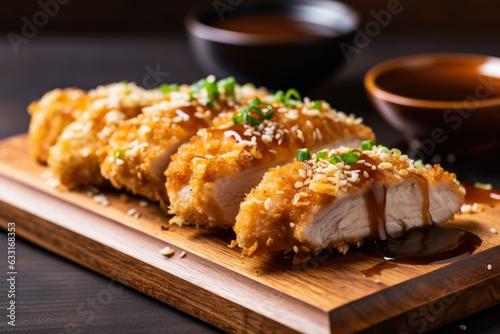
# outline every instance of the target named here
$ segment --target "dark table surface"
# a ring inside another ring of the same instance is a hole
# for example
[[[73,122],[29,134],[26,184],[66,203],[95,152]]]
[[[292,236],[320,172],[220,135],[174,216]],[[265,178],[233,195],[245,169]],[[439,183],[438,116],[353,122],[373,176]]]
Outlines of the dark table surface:
[[[26,113],[27,105],[47,91],[57,87],[74,86],[89,89],[104,83],[126,80],[142,84],[149,70],[159,66],[162,72],[168,72],[164,82],[189,83],[207,74],[196,65],[183,36],[48,36],[40,33],[37,37],[21,47],[17,55],[4,39],[0,45],[0,138],[27,131],[29,117]],[[106,306],[93,304],[101,290],[109,288],[110,280],[22,240],[18,240],[17,245],[17,312],[16,327],[8,326],[5,314],[0,317],[0,331],[59,333],[140,333],[164,332],[169,333],[208,333],[221,331],[194,318],[131,289],[120,287]],[[363,75],[370,67],[383,60],[407,54],[430,52],[471,52],[500,56],[500,45],[497,34],[458,35],[447,33],[382,33],[369,43],[346,69],[333,80],[311,95],[325,99],[338,109],[364,117],[365,123],[373,128],[380,142],[390,147],[402,144],[402,136],[388,125],[372,108],[365,96],[362,84]],[[467,333],[500,333],[500,306],[496,306],[439,329],[435,333],[466,333],[458,328],[461,323],[467,326]],[[461,180],[489,182],[500,188],[500,176],[497,169],[471,168],[464,157],[455,163],[444,167],[456,172]],[[6,306],[6,281],[2,279],[0,284],[1,310]],[[6,260],[6,236],[3,231],[0,240],[0,258]],[[0,271],[7,272],[7,263],[1,259]]]

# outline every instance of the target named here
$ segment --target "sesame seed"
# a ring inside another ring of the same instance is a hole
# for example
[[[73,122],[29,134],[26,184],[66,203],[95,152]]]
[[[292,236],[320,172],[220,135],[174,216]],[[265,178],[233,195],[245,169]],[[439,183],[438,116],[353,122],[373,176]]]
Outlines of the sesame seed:
[[[284,194],[284,191],[278,190],[280,191],[276,191],[276,194]]]
[[[386,162],[382,162],[384,163],[380,163],[378,166],[379,169],[388,169],[393,167],[392,163]]]
[[[139,200],[139,205],[142,207],[147,207],[149,204],[149,202],[145,200],[141,200],[140,202]]]
[[[487,268],[489,271],[492,269],[492,265],[490,264],[489,265],[488,263]]]
[[[268,247],[272,245],[273,244],[273,240],[270,236],[270,239],[269,237],[266,243],[266,244]]]
[[[186,252],[184,251],[183,250],[179,256],[180,258],[184,258],[186,256]]]
[[[165,247],[165,248],[159,251],[160,254],[166,256],[166,257],[170,257],[174,255],[175,251],[169,247]]]
[[[294,187],[298,189],[304,186],[303,182],[297,181],[294,186]]]
[[[279,153],[275,150],[271,149],[268,151],[273,154]]]
[[[303,169],[299,169],[299,175],[304,179],[308,178],[307,177],[307,174],[305,170]]]
[[[374,165],[373,164],[371,168],[373,169],[371,170],[375,170],[378,168]]]
[[[292,222],[290,222],[290,227],[293,228],[295,227],[295,224]]]
[[[381,280],[377,279],[376,278],[373,282],[377,284],[381,284],[382,283]]]
[[[363,171],[363,175],[365,178],[369,178],[369,173],[368,175],[367,171]]]
[[[490,232],[494,234],[498,234],[498,230],[495,228],[490,228]]]
[[[269,197],[265,200],[264,205],[265,209],[268,210],[270,209],[271,202],[271,198]]]
[[[293,250],[296,254],[297,252],[298,254],[299,250],[297,246],[293,246]]]
[[[468,328],[464,325],[462,323],[460,326],[459,324],[459,329],[463,331],[464,331]]]
[[[363,164],[368,167],[372,167],[372,164],[368,162],[364,162]]]

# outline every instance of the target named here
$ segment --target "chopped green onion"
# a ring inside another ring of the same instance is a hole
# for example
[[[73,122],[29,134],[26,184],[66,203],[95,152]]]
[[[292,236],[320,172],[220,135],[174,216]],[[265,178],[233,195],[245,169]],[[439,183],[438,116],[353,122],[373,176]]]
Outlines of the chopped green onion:
[[[297,105],[302,99],[300,93],[295,89],[291,88],[287,90],[283,99],[285,106],[290,107],[290,106],[293,107]],[[293,97],[294,99],[291,98]]]
[[[179,91],[179,85],[177,84],[161,84],[159,88],[162,93],[168,93],[174,91]]]
[[[247,122],[253,126],[260,124],[266,119],[271,119],[274,114],[274,109],[271,105],[261,101],[257,96],[252,102],[250,106],[239,111],[233,114],[233,124],[240,124],[243,122]],[[269,110],[265,113],[263,111],[264,107]]]
[[[341,160],[347,164],[350,165],[354,163],[359,159],[359,155],[355,153],[354,154],[354,150],[352,150],[341,155]]]
[[[228,77],[217,82],[218,87],[219,87],[223,88],[227,96],[232,96],[235,94],[234,93],[236,82],[234,77]]]
[[[190,91],[189,93],[188,91],[189,101],[191,101],[195,100],[194,93],[195,95],[195,91]]]
[[[126,86],[130,83],[126,80],[124,80],[120,82],[118,83],[124,86]]]
[[[297,155],[296,159],[299,161],[306,161],[310,159],[311,157],[310,153],[308,149],[300,149],[297,151]]]
[[[391,151],[386,147],[382,145],[379,145],[378,148],[378,152],[376,152],[380,154],[381,153],[391,154]]]
[[[420,159],[414,162],[414,164],[415,168],[418,169],[423,169],[425,167],[421,159]]]
[[[334,153],[330,156],[329,163],[336,165],[334,164],[336,164],[342,161],[340,157],[336,154]]]
[[[314,103],[313,109],[315,109],[321,112],[322,112],[322,104],[321,100],[315,100]]]
[[[241,112],[234,112],[233,115],[232,119],[234,124],[239,124],[243,123],[244,119],[243,117],[243,113]]]
[[[393,156],[397,158],[401,156],[402,152],[398,149],[395,148],[391,149],[391,152]]]
[[[316,162],[320,160],[318,159],[327,159],[328,155],[328,152],[326,151],[320,151],[315,154],[316,158]]]
[[[474,187],[480,189],[490,191],[488,190],[492,190],[492,188],[493,188],[491,184],[482,183],[478,182],[476,182],[475,184],[474,182]]]
[[[202,79],[196,82],[191,85],[191,89],[196,92],[199,92],[205,85],[207,81],[206,79]]]
[[[211,99],[207,98],[205,98],[200,102],[204,105],[210,108],[213,108],[214,107],[214,103]]]
[[[115,149],[113,152],[113,156],[115,160],[122,159],[122,157],[123,151],[120,149]]]
[[[216,82],[212,82],[206,81],[205,83],[205,87],[207,91],[207,95],[211,98],[218,100],[220,95],[219,90],[218,92],[218,87]]]
[[[273,101],[276,102],[283,103],[284,93],[284,91],[283,90],[280,90],[276,91],[273,97],[274,98]]]
[[[366,140],[361,143],[361,151],[368,151],[372,150],[373,146],[374,146],[374,142],[370,140]]]

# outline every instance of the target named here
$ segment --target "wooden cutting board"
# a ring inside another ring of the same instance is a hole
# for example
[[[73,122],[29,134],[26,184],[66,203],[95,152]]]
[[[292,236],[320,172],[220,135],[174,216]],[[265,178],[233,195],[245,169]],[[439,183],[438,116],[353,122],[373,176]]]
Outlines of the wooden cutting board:
[[[369,332],[376,333],[418,333],[441,326],[496,304],[500,302],[500,235],[490,232],[491,226],[500,231],[500,207],[487,207],[483,213],[459,215],[446,225],[461,227],[479,236],[483,242],[473,255],[452,263],[433,265],[400,264],[371,277],[364,277],[360,271],[375,267],[382,260],[367,256],[357,249],[344,256],[334,253],[316,257],[302,265],[294,266],[280,254],[259,258],[242,258],[238,250],[226,247],[234,237],[233,232],[198,229],[194,226],[171,226],[167,231],[168,220],[154,203],[145,208],[139,205],[140,198],[131,197],[127,203],[121,200],[118,193],[106,193],[111,205],[106,207],[97,203],[82,191],[72,191],[51,188],[42,176],[46,168],[34,162],[29,155],[26,135],[21,135],[0,142],[0,225],[5,230],[9,221],[15,221],[17,235],[51,251],[164,302],[222,329],[234,333],[288,332],[327,333]],[[167,246],[175,250],[175,255],[169,259],[158,252]],[[134,218],[125,213],[135,207],[142,217]],[[184,251],[186,257],[178,256]]]

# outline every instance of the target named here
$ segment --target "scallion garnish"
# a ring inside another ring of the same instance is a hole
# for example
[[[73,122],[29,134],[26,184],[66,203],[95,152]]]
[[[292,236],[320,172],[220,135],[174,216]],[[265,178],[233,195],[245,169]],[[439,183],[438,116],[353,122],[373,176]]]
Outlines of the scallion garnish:
[[[321,112],[322,112],[322,104],[321,100],[315,100],[314,103],[313,109],[315,109]]]
[[[120,149],[115,149],[113,152],[113,156],[115,160],[117,160],[122,159],[123,151]]]
[[[161,92],[166,94],[167,93],[174,91],[179,91],[179,85],[177,84],[161,84],[159,88]]]
[[[378,147],[378,151],[379,155],[381,153],[391,154],[391,152],[387,147],[380,145]]]
[[[352,150],[341,155],[341,160],[347,164],[350,165],[354,163],[359,159],[359,155],[353,152],[356,150]]]
[[[296,159],[299,161],[306,161],[310,159],[311,157],[310,153],[308,149],[304,148],[305,149],[300,149],[297,151],[297,155]]]
[[[398,149],[395,148],[391,149],[391,152],[393,156],[397,158],[401,156],[402,152]]]
[[[205,87],[207,91],[207,95],[211,98],[218,100],[220,95],[217,84],[215,81],[213,82],[206,81],[205,86]]]
[[[488,190],[492,190],[492,188],[493,188],[491,184],[482,183],[478,182],[476,182],[475,184],[474,182],[474,187],[480,189],[490,191]]]
[[[200,102],[204,105],[210,108],[213,108],[214,106],[214,102],[209,98],[205,98]]]
[[[423,169],[425,167],[421,159],[420,159],[414,162],[414,164],[415,168],[418,169]]]
[[[207,81],[206,79],[200,79],[200,80],[192,84],[191,87],[192,91],[199,92],[205,85]]]
[[[301,100],[301,96],[299,92],[295,89],[292,88],[288,89],[284,96],[283,101],[284,105],[288,107],[293,107],[297,105]]]
[[[236,82],[234,77],[228,77],[217,82],[218,87],[219,87],[223,88],[227,96],[232,96],[235,94],[234,93]]]
[[[271,119],[274,114],[274,109],[271,105],[261,101],[257,96],[252,102],[250,106],[239,111],[234,113],[232,118],[234,124],[240,124],[247,121],[250,125],[255,126],[262,123],[266,119]],[[262,111],[265,107],[269,110],[265,113]]]
[[[370,140],[366,140],[361,143],[361,151],[368,151],[372,150],[373,146],[374,146],[374,142]]]
[[[328,152],[326,151],[320,151],[315,154],[316,158],[316,162],[320,161],[318,160],[321,159],[327,159],[328,155]]]
[[[334,165],[342,161],[340,157],[337,154],[333,153],[330,157],[329,162],[330,163]]]

